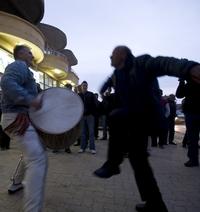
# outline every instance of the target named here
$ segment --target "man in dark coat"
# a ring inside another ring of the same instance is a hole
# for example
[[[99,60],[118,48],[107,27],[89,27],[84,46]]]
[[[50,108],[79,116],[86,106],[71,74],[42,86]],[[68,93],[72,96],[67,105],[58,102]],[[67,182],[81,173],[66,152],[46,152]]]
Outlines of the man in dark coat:
[[[168,101],[170,109],[170,114],[168,118],[168,127],[169,125],[168,132],[168,138],[169,144],[176,145],[175,141],[174,143],[175,130],[175,126],[176,110],[176,99],[174,94],[170,94],[168,98]]]
[[[110,134],[107,160],[100,169],[98,169],[93,173],[97,176],[103,178],[107,178],[120,173],[119,165],[123,162],[124,152],[129,152],[129,159],[134,172],[137,185],[142,199],[146,203],[136,205],[136,211],[155,211],[164,212],[168,211],[163,200],[149,163],[147,154],[146,143],[148,136],[151,132],[151,127],[157,125],[151,117],[155,117],[156,122],[158,122],[159,114],[161,110],[158,102],[154,95],[153,88],[155,85],[154,81],[157,77],[165,75],[181,77],[187,79],[192,78],[200,83],[200,66],[198,63],[182,59],[181,60],[170,57],[158,57],[154,58],[149,55],[143,55],[138,57],[134,57],[130,49],[125,46],[119,46],[114,49],[111,58],[111,64],[115,69],[113,74],[105,83],[102,88],[100,93],[104,93],[108,87],[114,87],[117,107],[110,113]]]
[[[97,101],[95,96],[93,92],[88,91],[88,83],[85,81],[84,80],[81,84],[82,92],[78,94],[81,98],[83,102],[84,108],[84,113],[81,122],[81,146],[79,152],[80,153],[86,152],[85,151],[87,147],[87,141],[89,137],[89,147],[90,151],[92,154],[96,154],[95,142],[94,127],[94,118],[97,108]]]
[[[188,154],[187,154],[189,159],[184,165],[187,167],[194,167],[199,166],[199,146],[198,141],[199,143],[200,125],[200,84],[197,83],[193,81],[189,80],[185,83],[184,79],[180,79],[180,82],[176,92],[176,96],[179,98],[186,98],[184,99],[183,110],[185,115],[186,131],[185,137],[188,141]]]

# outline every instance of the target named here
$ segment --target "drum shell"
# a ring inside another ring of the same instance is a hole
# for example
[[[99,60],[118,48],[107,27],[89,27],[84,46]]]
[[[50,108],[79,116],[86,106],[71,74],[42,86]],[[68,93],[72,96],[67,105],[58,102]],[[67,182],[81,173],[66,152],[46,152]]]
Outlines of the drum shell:
[[[81,126],[80,121],[75,127],[68,131],[64,133],[60,134],[51,134],[45,133],[37,129],[37,131],[41,139],[42,144],[46,147],[50,149],[56,150],[68,148],[74,143],[75,143],[80,136],[81,134]]]

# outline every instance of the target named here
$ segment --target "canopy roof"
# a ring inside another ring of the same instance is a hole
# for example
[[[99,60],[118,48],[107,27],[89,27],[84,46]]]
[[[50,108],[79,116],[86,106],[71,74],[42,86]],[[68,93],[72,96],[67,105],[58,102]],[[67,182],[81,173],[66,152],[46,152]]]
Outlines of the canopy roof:
[[[28,21],[32,23],[32,24],[36,24],[40,22],[42,19],[44,15],[44,0],[1,0],[0,3],[0,11],[2,11],[15,15]]]
[[[37,25],[41,32],[45,35],[48,46],[53,49],[58,51],[62,49],[64,49],[67,44],[67,38],[64,32],[63,32],[59,29],[53,26],[47,24],[41,23],[40,23]]]

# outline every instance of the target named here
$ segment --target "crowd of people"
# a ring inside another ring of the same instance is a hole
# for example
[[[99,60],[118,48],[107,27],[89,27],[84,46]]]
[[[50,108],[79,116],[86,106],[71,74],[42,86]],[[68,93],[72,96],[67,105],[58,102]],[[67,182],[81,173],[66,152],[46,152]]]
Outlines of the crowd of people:
[[[200,67],[199,63],[185,59],[178,59],[170,57],[153,57],[149,55],[144,55],[137,57],[134,56],[129,48],[125,46],[117,46],[113,51],[111,57],[111,64],[114,68],[114,72],[105,82],[100,89],[101,101],[99,101],[98,95],[88,90],[88,84],[85,80],[78,86],[74,90],[82,100],[84,109],[83,115],[80,121],[81,127],[80,137],[75,145],[80,145],[79,153],[84,153],[89,147],[89,152],[93,155],[97,153],[95,142],[96,139],[108,139],[108,145],[107,159],[103,165],[94,171],[94,176],[101,178],[108,178],[121,173],[120,165],[127,154],[133,170],[138,189],[143,203],[136,205],[136,210],[143,212],[151,211],[168,212],[165,202],[164,202],[151,166],[148,159],[148,141],[151,137],[152,146],[158,146],[161,148],[168,144],[177,145],[174,141],[175,128],[176,106],[175,95],[163,96],[158,83],[157,77],[166,75],[178,77],[180,82],[176,94],[176,98],[184,98],[183,111],[185,115],[186,127],[186,134],[189,160],[185,164],[186,167],[190,167],[199,166],[198,145],[200,129]],[[1,80],[2,95],[1,106],[2,113],[1,120],[2,129],[1,134],[4,133],[10,138],[20,144],[25,168],[25,179],[26,181],[23,210],[26,212],[31,211],[42,211],[46,177],[48,164],[47,153],[42,144],[41,139],[37,131],[31,123],[28,116],[28,111],[31,106],[37,110],[42,106],[42,99],[37,97],[39,90],[32,73],[29,68],[32,64],[34,58],[31,51],[27,46],[18,45],[13,49],[15,61],[7,66]],[[100,122],[102,129],[102,138],[99,138],[98,132]],[[9,149],[9,144],[3,148],[1,145],[2,150]],[[71,153],[70,148],[66,148],[65,151]],[[72,89],[73,88],[66,85],[67,88]]]

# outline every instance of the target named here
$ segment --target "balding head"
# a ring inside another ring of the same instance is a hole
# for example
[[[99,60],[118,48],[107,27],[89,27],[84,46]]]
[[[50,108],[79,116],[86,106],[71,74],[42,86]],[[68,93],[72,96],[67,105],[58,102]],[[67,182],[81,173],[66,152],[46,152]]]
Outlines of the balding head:
[[[133,56],[131,50],[126,46],[118,46],[113,50],[111,58],[111,65],[117,69],[120,69],[124,67],[126,63],[128,58],[131,57],[132,60]]]
[[[34,58],[30,49],[30,48],[24,45],[16,45],[14,48],[13,53],[15,60],[21,60],[25,62],[26,62],[27,65],[30,66],[32,65],[32,62]]]

